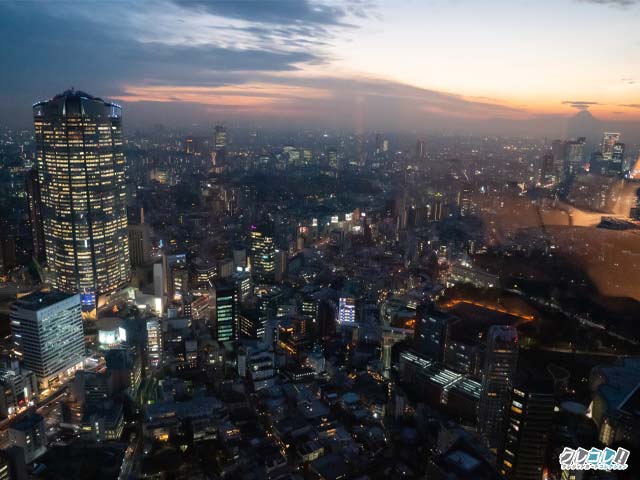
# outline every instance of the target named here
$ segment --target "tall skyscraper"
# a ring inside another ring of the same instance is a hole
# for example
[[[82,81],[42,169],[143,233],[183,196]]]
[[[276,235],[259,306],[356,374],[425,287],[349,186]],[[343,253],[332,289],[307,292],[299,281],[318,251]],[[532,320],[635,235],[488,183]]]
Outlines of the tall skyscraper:
[[[194,138],[195,137],[189,136],[185,139],[185,153],[188,155],[192,155],[195,153],[196,149],[195,144],[196,146],[196,142]]]
[[[250,234],[251,246],[251,266],[253,275],[256,280],[262,282],[268,282],[273,281],[275,274],[275,247],[273,237],[268,235],[265,228],[252,227]]]
[[[416,325],[414,333],[414,341],[416,350],[433,360],[443,362],[450,324],[452,317],[442,312],[434,311],[429,311],[428,307],[425,305],[419,307],[417,311],[417,316]]]
[[[473,188],[471,184],[465,181],[461,186],[458,196],[458,205],[461,217],[471,216],[474,212],[473,195]]]
[[[567,149],[567,142],[558,139],[553,141],[551,145],[551,153],[553,157],[553,174],[555,178],[555,183],[562,183],[565,178],[565,169]]]
[[[443,196],[440,192],[435,195],[435,199],[433,205],[433,212],[432,219],[435,221],[439,221],[442,219],[443,213]]]
[[[211,296],[213,304],[213,319],[215,339],[221,342],[228,341],[237,340],[239,328],[239,314],[237,289],[234,283],[224,280],[216,280],[213,285]]]
[[[328,148],[327,150],[327,154],[328,164],[330,168],[337,170],[341,168],[340,161],[337,150],[336,148]]]
[[[163,346],[162,337],[162,327],[159,320],[155,318],[147,320],[146,324],[147,334],[147,351],[148,365],[152,368],[158,368],[162,363]]]
[[[538,480],[542,479],[546,451],[549,441],[554,413],[555,401],[552,378],[544,371],[527,371],[518,374],[510,391],[510,402],[505,413],[507,420],[504,444],[498,454],[497,467],[500,473],[505,479],[522,480]]]
[[[128,226],[128,234],[130,249],[130,255],[131,265],[134,267],[140,267],[150,262],[151,258],[151,234],[149,226],[143,223]]]
[[[505,428],[505,415],[509,399],[510,385],[517,367],[518,353],[518,337],[516,327],[503,325],[490,327],[487,338],[487,345],[483,370],[482,387],[478,415],[478,428],[486,443],[492,448],[499,448],[502,444]]]
[[[180,300],[186,291],[188,276],[188,271],[186,254],[182,253],[162,253],[162,273],[163,293],[169,301]]]
[[[576,140],[566,142],[566,158],[565,170],[568,175],[575,175],[581,172],[584,161],[584,150],[586,141],[586,137],[581,137]]]
[[[613,156],[614,149],[614,145],[619,142],[620,137],[620,133],[605,132],[603,135],[603,139],[601,147],[601,151],[603,160],[608,161],[612,160]]]
[[[11,326],[15,347],[26,368],[35,372],[40,390],[46,389],[82,363],[85,351],[80,301],[80,296],[58,292],[47,293],[37,292],[19,299],[12,305],[10,314]]]
[[[26,180],[26,188],[28,204],[30,226],[32,234],[33,256],[40,262],[44,261],[46,256],[43,225],[42,218],[42,202],[37,169],[33,168],[27,173]]]
[[[624,165],[625,144],[618,142],[613,145],[611,163],[609,170],[610,173],[614,173],[618,174],[623,172]]]
[[[423,140],[419,140],[416,142],[415,153],[415,157],[416,159],[420,159],[425,158],[426,154],[425,146],[425,142]]]
[[[33,106],[37,166],[42,202],[42,215],[47,262],[54,275],[53,287],[66,293],[80,293],[83,305],[94,306],[98,295],[112,292],[127,282],[129,274],[129,255],[125,198],[125,162],[122,143],[121,107],[79,91],[69,90],[46,101],[37,103]]]
[[[227,137],[226,128],[223,126],[217,125],[219,126],[215,126],[214,133],[214,139],[215,149],[218,150],[225,149],[227,145]]]
[[[545,154],[542,159],[542,163],[540,177],[540,185],[544,187],[545,186],[551,186],[557,184],[559,180],[557,176],[557,171],[555,167],[554,154]]]

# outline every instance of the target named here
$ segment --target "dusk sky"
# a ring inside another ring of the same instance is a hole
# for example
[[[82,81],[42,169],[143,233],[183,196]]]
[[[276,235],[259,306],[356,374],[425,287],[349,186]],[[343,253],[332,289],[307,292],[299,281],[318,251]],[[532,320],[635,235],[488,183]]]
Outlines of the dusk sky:
[[[152,2],[0,2],[0,65],[0,122],[29,125],[31,103],[72,87],[123,103],[129,125],[265,121],[338,127],[404,129],[452,129],[474,133],[524,133],[562,136],[573,133],[569,118],[579,113],[579,121],[591,126],[599,120],[597,127],[618,128],[628,137],[639,138],[640,106],[640,0],[554,0],[522,1],[471,0],[314,2],[281,0],[264,2],[208,2],[167,0]]]

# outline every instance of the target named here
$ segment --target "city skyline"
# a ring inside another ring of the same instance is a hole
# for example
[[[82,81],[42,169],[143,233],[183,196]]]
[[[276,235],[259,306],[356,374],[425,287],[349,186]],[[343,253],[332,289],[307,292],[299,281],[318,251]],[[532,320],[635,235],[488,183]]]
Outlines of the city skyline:
[[[360,0],[321,2],[306,0],[128,0],[88,2],[44,1],[0,2],[0,200],[0,480],[47,479],[133,480],[150,478],[290,480],[636,480],[640,436],[640,114],[637,53],[640,0],[485,1],[457,0]]]
[[[1,4],[3,44],[12,44],[0,56],[9,73],[1,79],[3,108],[0,122],[28,124],[24,104],[46,99],[50,92],[74,87],[91,92],[97,91],[127,107],[130,126],[147,126],[160,121],[170,124],[255,121],[342,127],[361,130],[380,128],[516,134],[571,136],[585,124],[595,130],[612,129],[633,140],[640,137],[638,95],[640,87],[637,59],[640,43],[634,29],[640,15],[640,7],[636,1],[575,0],[529,4],[486,1],[482,9],[471,9],[469,2],[367,2],[332,3],[292,2],[194,2],[118,3],[100,8],[97,16],[93,6],[60,2],[53,4]],[[41,81],[43,68],[47,74],[46,84]]]

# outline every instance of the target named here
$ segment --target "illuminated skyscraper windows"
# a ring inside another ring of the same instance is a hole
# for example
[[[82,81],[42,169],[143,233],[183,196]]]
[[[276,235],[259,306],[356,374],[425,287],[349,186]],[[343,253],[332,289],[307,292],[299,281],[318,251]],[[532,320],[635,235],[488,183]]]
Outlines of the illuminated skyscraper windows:
[[[35,104],[33,108],[36,140],[36,158],[42,201],[42,215],[47,263],[54,274],[53,287],[61,291],[80,294],[84,307],[95,305],[96,295],[112,292],[127,282],[129,273],[129,255],[125,195],[125,161],[123,149],[120,107],[79,91],[69,90],[46,101]]]

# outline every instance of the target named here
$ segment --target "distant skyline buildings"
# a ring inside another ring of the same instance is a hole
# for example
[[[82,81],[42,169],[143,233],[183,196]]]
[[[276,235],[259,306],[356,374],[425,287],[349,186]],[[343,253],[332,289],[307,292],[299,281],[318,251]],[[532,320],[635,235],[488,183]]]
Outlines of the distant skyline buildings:
[[[105,477],[225,475],[236,478],[264,477],[373,478],[394,475],[435,480],[566,480],[574,473],[564,469],[569,449],[575,462],[597,451],[624,461],[640,444],[640,333],[633,321],[640,310],[640,116],[633,51],[625,50],[620,37],[638,33],[619,12],[640,18],[640,0],[573,0],[510,2],[280,0],[119,2],[95,4],[0,2],[0,35],[10,51],[0,51],[7,74],[0,77],[0,100],[8,99],[0,116],[0,301],[9,322],[0,359],[0,419],[12,450],[0,458],[0,480],[19,460],[28,472],[63,479],[97,471]],[[17,99],[32,125],[13,129],[2,121],[12,114]]]
[[[88,308],[97,304],[97,296],[115,291],[129,280],[129,256],[125,188],[125,162],[122,141],[122,114],[121,107],[80,91],[68,90],[61,94],[33,106],[35,132],[36,162],[42,207],[42,217],[47,265],[53,275],[52,285],[55,289],[68,293],[80,293],[83,304]]]
[[[603,134],[603,138],[601,146],[601,152],[604,160],[609,161],[613,159],[614,149],[614,145],[619,142],[620,138],[620,133],[606,132]]]

